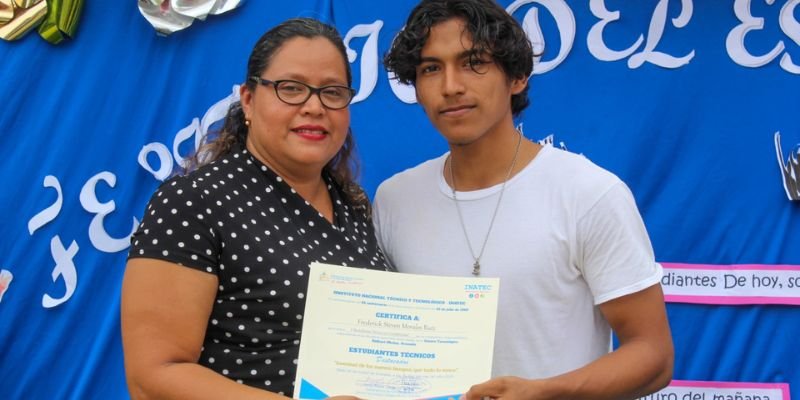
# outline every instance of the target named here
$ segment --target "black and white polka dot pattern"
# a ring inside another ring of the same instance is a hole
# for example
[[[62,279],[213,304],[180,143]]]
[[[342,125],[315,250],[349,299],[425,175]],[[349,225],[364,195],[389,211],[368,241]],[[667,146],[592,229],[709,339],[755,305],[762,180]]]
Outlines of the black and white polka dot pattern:
[[[142,223],[133,237],[129,257],[156,258],[214,274],[218,277],[219,286],[204,341],[200,363],[238,382],[291,396],[296,367],[310,263],[315,261],[385,270],[389,269],[377,244],[372,226],[365,213],[350,206],[339,187],[326,177],[334,209],[334,224],[330,223],[281,178],[245,150],[238,150],[185,176],[172,178],[161,185],[148,204]]]

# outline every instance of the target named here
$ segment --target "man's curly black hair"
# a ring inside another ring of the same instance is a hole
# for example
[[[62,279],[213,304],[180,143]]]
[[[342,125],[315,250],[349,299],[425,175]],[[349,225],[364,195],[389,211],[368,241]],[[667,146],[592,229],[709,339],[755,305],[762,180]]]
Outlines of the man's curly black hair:
[[[416,68],[420,63],[420,53],[428,38],[432,26],[451,19],[461,19],[465,21],[466,29],[470,34],[473,44],[473,54],[490,54],[493,60],[503,71],[509,79],[523,79],[529,77],[532,71],[534,54],[529,40],[518,21],[493,0],[422,0],[411,12],[405,26],[395,39],[384,58],[384,64],[389,71],[395,74],[399,82],[406,84],[416,84]],[[529,105],[527,85],[520,93],[512,96],[511,101],[512,114],[516,116]]]

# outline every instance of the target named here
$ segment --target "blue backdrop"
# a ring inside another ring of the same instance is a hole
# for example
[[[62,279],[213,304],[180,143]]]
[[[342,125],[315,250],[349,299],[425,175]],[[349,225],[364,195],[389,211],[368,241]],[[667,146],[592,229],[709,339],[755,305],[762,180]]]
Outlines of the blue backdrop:
[[[265,30],[288,17],[313,16],[335,24],[348,40],[358,102],[352,105],[352,123],[363,165],[362,183],[371,195],[383,178],[446,151],[446,145],[433,129],[408,88],[392,84],[379,61],[416,1],[323,0],[251,1],[224,15],[212,16],[168,37],[158,37],[132,1],[95,1],[86,3],[76,38],[53,47],[33,34],[14,42],[0,42],[1,176],[0,270],[13,278],[0,299],[0,397],[11,399],[128,399],[123,370],[118,309],[128,238],[154,188],[195,145],[196,139],[243,77],[250,48]],[[632,188],[645,220],[659,261],[726,266],[732,264],[800,265],[800,202],[788,200],[776,156],[775,135],[779,131],[783,161],[800,141],[800,0],[671,0],[510,1],[500,1],[525,25],[531,39],[546,50],[531,79],[531,105],[519,121],[526,136],[578,152],[619,175]],[[722,305],[669,304],[668,311],[676,347],[676,380],[788,383],[793,397],[800,398],[800,307],[788,305]]]

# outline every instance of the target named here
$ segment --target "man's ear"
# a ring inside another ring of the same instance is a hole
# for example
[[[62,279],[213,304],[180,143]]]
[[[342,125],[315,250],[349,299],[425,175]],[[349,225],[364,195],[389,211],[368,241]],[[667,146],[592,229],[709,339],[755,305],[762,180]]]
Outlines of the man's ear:
[[[524,77],[526,78],[514,79],[511,82],[511,91],[513,95],[519,94],[521,92],[526,88],[528,83],[529,77]]]

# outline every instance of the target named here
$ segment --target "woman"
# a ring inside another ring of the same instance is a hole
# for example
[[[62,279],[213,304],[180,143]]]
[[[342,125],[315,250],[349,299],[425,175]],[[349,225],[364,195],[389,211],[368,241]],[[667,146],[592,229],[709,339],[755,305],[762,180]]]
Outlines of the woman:
[[[265,399],[292,396],[310,261],[389,270],[374,238],[366,195],[353,181],[348,105],[352,98],[351,75],[342,40],[334,28],[311,19],[294,19],[283,23],[266,33],[256,44],[249,59],[246,82],[241,89],[241,102],[230,109],[221,135],[200,153],[211,162],[164,183],[152,197],[139,230],[134,234],[122,290],[122,331],[128,384],[133,398],[218,399]]]

